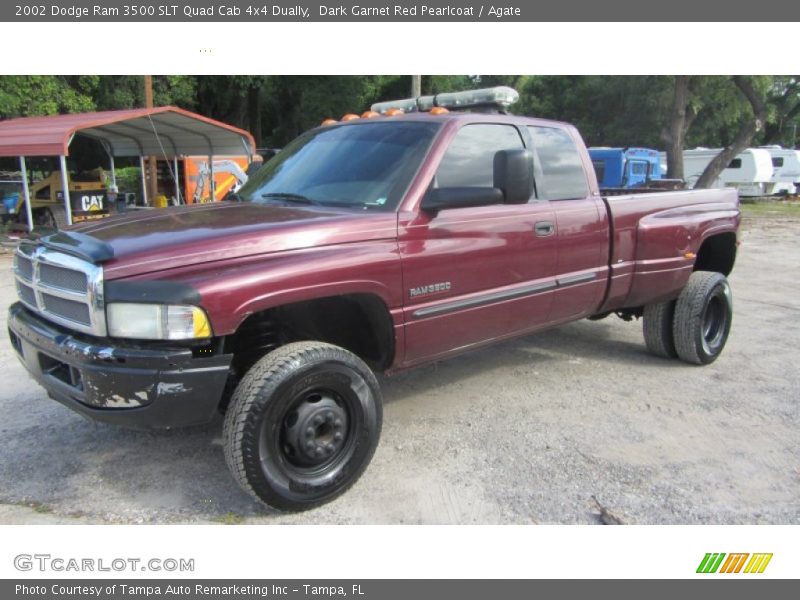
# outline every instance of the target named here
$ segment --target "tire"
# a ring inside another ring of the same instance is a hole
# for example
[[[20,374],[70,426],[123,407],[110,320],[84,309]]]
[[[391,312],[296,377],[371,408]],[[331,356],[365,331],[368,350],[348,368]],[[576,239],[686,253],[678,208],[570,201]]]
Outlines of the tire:
[[[701,271],[695,271],[677,300],[673,325],[673,332],[676,350],[679,357],[686,362],[700,365],[709,364],[718,358],[724,347],[728,337],[732,321],[732,293],[727,279],[720,273]]]
[[[673,333],[673,322],[676,300],[666,302],[646,305],[643,312],[643,331],[646,347],[650,353],[663,358],[674,358],[678,356],[675,345]]]
[[[372,371],[356,356],[340,347],[318,342],[298,342],[281,347],[261,358],[245,375],[234,392],[222,427],[226,462],[241,487],[266,505],[284,511],[300,511],[310,509],[333,499],[352,486],[367,467],[378,444],[382,422],[382,406],[380,388]]]

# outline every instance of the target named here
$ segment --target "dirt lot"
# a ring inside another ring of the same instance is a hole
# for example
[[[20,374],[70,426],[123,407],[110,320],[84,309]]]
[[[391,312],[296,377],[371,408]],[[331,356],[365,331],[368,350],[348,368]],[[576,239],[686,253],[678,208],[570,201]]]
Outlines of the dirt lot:
[[[715,364],[702,368],[650,357],[644,350],[640,323],[624,323],[613,317],[599,322],[584,321],[480,351],[383,381],[386,405],[383,438],[371,466],[354,488],[334,503],[301,515],[267,514],[237,487],[225,466],[221,446],[221,421],[191,430],[143,433],[90,423],[50,399],[28,377],[5,341],[0,347],[3,380],[0,389],[0,523],[110,522],[409,523],[600,523],[595,499],[624,523],[648,524],[671,523],[800,523],[800,370],[797,366],[800,344],[800,209],[775,210],[759,206],[747,209],[739,261],[732,277],[736,315],[727,350]],[[0,256],[0,308],[14,301],[8,254]]]

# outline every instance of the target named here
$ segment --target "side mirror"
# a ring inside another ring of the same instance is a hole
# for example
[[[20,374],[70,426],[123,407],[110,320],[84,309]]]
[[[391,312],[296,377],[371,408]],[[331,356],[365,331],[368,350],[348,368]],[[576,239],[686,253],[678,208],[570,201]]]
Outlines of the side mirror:
[[[532,195],[534,180],[533,155],[529,150],[522,148],[497,151],[494,157],[494,187],[503,191],[505,204],[518,204],[527,203]]]
[[[422,200],[421,209],[433,213],[443,209],[485,206],[503,203],[504,199],[503,193],[500,189],[485,187],[447,187],[430,189]]]

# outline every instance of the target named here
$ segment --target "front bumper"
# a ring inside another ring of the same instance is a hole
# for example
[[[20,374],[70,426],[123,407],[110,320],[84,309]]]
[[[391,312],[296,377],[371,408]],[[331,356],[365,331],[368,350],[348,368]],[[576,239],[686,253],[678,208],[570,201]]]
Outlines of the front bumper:
[[[212,419],[222,398],[229,372],[232,355],[194,357],[191,349],[150,344],[110,345],[108,339],[79,334],[44,320],[17,302],[9,308],[8,323],[11,341],[22,363],[37,382],[43,386],[51,397],[90,419],[131,427],[170,428],[206,423]]]

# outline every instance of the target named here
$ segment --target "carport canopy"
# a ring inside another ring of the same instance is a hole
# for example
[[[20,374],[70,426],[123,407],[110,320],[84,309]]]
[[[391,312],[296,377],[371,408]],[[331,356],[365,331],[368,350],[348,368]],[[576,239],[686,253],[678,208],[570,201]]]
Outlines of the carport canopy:
[[[250,160],[255,150],[255,140],[249,132],[174,106],[159,107],[21,118],[0,121],[0,157],[19,157],[29,228],[33,230],[33,223],[25,157],[59,156],[63,190],[70,190],[66,162],[71,141],[77,133],[100,142],[108,154],[111,162],[112,183],[116,184],[114,157],[139,157],[143,181],[143,191],[146,200],[146,186],[144,182],[144,156],[158,156],[174,159],[176,174],[178,156],[209,155],[210,181],[212,192],[214,184],[213,156],[246,154]],[[68,192],[63,195],[68,224],[73,224]],[[175,178],[176,196],[179,196],[179,183]]]
[[[221,155],[252,155],[255,149],[254,139],[248,132],[177,107],[161,107],[22,118],[0,121],[0,156],[68,156],[70,143],[75,134],[81,134],[99,141],[110,155],[118,157],[144,156]]]

